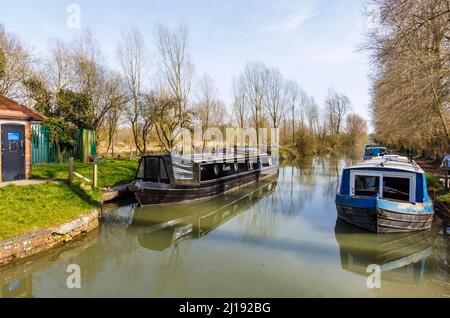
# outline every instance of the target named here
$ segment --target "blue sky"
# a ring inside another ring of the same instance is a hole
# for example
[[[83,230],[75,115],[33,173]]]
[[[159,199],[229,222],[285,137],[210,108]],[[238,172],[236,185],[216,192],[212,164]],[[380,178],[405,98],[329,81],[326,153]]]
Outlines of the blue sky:
[[[368,57],[356,49],[362,38],[362,32],[365,21],[362,14],[362,0],[183,0],[122,1],[110,0],[82,1],[78,0],[66,1],[47,0],[33,1],[16,0],[12,1],[0,0],[0,22],[4,23],[8,31],[14,33],[34,49],[35,54],[45,54],[51,40],[56,38],[69,39],[81,31],[66,27],[67,5],[74,3],[81,7],[81,27],[90,29],[101,43],[108,62],[115,67],[114,52],[122,31],[131,27],[139,28],[151,46],[155,24],[160,23],[173,27],[183,21],[189,26],[191,38],[190,54],[195,67],[197,79],[205,72],[215,79],[220,97],[229,104],[232,97],[231,82],[240,72],[248,61],[262,62],[279,68],[285,77],[295,80],[322,105],[328,87],[332,87],[350,97],[355,112],[369,119],[368,106],[369,102]]]

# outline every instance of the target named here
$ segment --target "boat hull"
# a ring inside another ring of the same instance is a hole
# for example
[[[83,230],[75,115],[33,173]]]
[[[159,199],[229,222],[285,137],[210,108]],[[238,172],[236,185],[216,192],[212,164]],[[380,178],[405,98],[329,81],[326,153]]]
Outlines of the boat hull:
[[[234,176],[222,180],[218,180],[215,182],[211,182],[197,186],[189,187],[176,187],[163,189],[157,188],[144,188],[135,192],[135,196],[140,205],[145,206],[145,205],[166,204],[186,202],[205,199],[224,193],[231,191],[240,187],[256,181],[276,176],[278,172],[278,168],[274,166],[274,167]]]
[[[433,219],[433,213],[404,213],[391,211],[377,207],[357,207],[336,203],[338,217],[343,220],[358,227],[377,233],[395,233],[419,231],[431,228]]]
[[[431,227],[433,220],[433,206],[430,202],[426,204],[422,203],[396,202],[377,198],[359,197],[338,194],[336,197],[336,207],[338,216],[340,219],[364,229],[370,231],[377,233],[395,233],[419,231],[427,230]]]

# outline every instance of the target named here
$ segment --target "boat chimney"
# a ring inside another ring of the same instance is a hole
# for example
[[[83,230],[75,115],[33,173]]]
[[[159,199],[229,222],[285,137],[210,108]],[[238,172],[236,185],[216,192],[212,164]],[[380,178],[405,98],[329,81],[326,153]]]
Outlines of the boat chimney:
[[[412,163],[413,159],[413,151],[409,146],[407,150],[407,155],[409,163]]]

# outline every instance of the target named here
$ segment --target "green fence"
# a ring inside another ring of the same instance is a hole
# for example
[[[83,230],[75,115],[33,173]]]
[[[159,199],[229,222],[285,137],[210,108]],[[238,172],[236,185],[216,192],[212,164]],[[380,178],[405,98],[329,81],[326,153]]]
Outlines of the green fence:
[[[32,126],[31,130],[32,132],[32,164],[56,163],[63,162],[67,162],[70,157],[74,157],[76,161],[84,162],[89,156],[96,157],[96,144],[95,131],[84,129],[79,129],[76,133],[75,137],[76,143],[74,148],[69,151],[64,151],[58,155],[56,144],[50,142],[50,133],[48,128],[40,126]]]

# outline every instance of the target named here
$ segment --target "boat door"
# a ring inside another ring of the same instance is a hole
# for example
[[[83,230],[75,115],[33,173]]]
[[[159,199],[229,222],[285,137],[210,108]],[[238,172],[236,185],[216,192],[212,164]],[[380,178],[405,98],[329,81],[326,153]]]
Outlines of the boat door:
[[[2,171],[2,181],[8,181],[25,179],[25,128],[23,125],[5,124],[1,124],[1,137]]]

